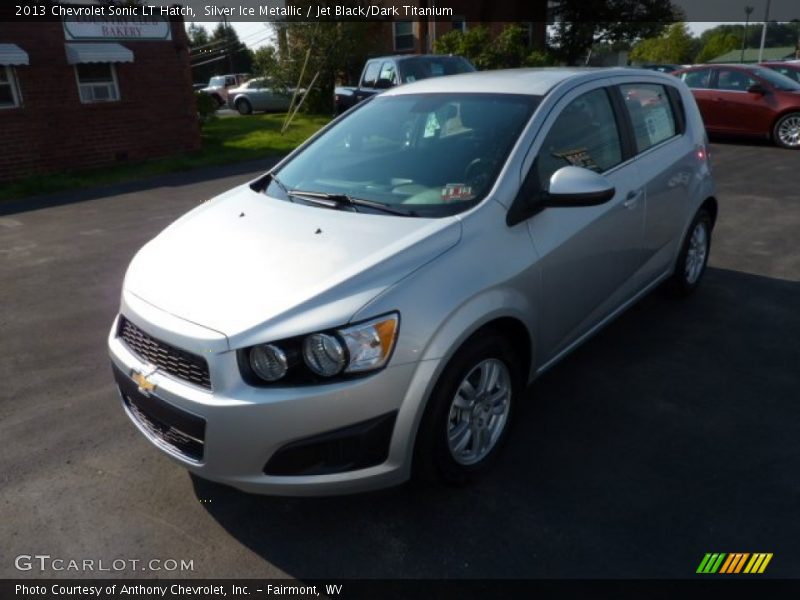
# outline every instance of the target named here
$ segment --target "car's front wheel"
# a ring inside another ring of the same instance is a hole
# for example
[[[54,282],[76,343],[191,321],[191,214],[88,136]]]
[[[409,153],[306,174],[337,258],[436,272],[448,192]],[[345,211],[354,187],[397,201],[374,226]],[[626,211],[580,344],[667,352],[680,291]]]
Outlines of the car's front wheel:
[[[773,129],[773,138],[776,144],[782,147],[790,149],[800,149],[800,112],[795,112],[782,116],[776,123]]]
[[[474,338],[459,350],[444,370],[427,405],[416,443],[414,464],[416,473],[426,479],[442,481],[453,484],[462,484],[489,467],[497,455],[507,436],[515,401],[521,390],[521,370],[507,341],[494,331],[488,331]]]
[[[687,295],[693,292],[698,286],[706,268],[710,249],[712,227],[713,223],[710,213],[703,207],[698,211],[689,228],[678,258],[675,269],[670,282],[672,289],[680,295]]]
[[[250,102],[243,98],[236,101],[236,108],[241,115],[247,115],[251,114],[253,110]]]

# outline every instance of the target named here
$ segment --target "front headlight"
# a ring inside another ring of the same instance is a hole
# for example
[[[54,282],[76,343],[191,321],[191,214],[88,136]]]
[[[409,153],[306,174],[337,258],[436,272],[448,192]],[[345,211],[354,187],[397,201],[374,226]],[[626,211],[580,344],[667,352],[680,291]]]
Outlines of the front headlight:
[[[308,383],[337,376],[358,375],[382,368],[388,361],[395,345],[399,327],[399,314],[393,313],[367,321],[345,327],[255,346],[239,351],[242,374],[249,383],[257,385],[272,383]]]
[[[388,359],[394,346],[398,327],[398,319],[397,314],[386,316],[367,322],[337,331],[346,344],[349,360],[344,372],[353,373],[367,371],[382,367]]]

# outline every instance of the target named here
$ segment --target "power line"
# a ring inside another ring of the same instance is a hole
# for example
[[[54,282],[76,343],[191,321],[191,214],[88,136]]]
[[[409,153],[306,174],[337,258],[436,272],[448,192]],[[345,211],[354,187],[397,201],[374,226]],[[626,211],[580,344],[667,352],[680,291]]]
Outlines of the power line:
[[[251,49],[256,45],[270,38],[270,33],[262,38],[245,43],[243,42],[233,43],[228,46],[220,48],[216,48],[194,56],[190,56],[190,59],[198,59],[202,60],[212,56],[218,55],[230,52],[237,52],[243,50],[239,46],[244,46],[244,48]]]

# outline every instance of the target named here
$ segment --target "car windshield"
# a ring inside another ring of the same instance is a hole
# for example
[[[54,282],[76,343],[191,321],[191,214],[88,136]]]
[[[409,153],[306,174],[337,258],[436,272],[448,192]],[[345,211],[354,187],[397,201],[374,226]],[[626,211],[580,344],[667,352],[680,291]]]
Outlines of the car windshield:
[[[412,59],[400,61],[398,66],[401,79],[403,83],[410,83],[419,80],[438,76],[449,75],[471,72],[475,71],[474,67],[465,59],[461,57],[416,57]]]
[[[527,95],[445,93],[441,94],[377,96],[334,125],[277,172],[266,190],[267,195],[284,199],[295,199],[286,190],[323,193],[342,198],[354,198],[422,217],[439,217],[455,214],[477,204],[490,190],[511,149],[541,98]]]
[[[794,81],[790,78],[770,69],[764,68],[753,69],[754,74],[768,82],[778,90],[787,91],[800,91],[800,83]]]
[[[225,83],[225,77],[221,76],[215,76],[217,77],[212,77],[209,82],[209,87],[224,87]]]

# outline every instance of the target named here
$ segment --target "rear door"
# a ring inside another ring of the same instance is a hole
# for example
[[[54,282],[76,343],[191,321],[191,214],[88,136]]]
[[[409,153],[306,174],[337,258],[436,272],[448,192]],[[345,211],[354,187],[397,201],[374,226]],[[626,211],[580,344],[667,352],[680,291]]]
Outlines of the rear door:
[[[694,143],[685,133],[685,115],[679,91],[666,83],[632,81],[619,84],[619,89],[636,147],[636,170],[645,177],[645,221],[643,241],[643,262],[639,279],[643,288],[670,269],[685,221],[693,175],[697,168]]]
[[[581,86],[561,99],[551,113],[542,130],[541,143],[532,148],[536,158],[527,176],[538,178],[538,185],[546,191],[551,175],[561,167],[572,165],[587,168],[603,174],[617,189],[613,200],[599,206],[572,208],[548,208],[528,219],[529,232],[541,264],[541,324],[538,342],[546,361],[558,355],[636,293],[634,277],[641,265],[645,199],[645,180],[632,162],[630,145],[622,135],[622,130],[612,103],[613,89],[593,83]]]

